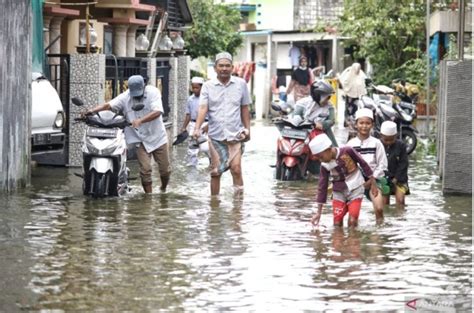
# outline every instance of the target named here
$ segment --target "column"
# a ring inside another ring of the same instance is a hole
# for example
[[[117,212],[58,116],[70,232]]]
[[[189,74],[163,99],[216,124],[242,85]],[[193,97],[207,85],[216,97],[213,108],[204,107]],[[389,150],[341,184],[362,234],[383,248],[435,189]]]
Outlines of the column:
[[[81,98],[86,106],[80,107],[70,104],[70,114],[67,118],[69,125],[69,166],[82,166],[82,154],[81,150],[82,142],[86,125],[83,123],[74,123],[74,118],[79,116],[81,111],[95,107],[98,104],[104,103],[104,98],[105,92],[104,88],[105,84],[105,54],[72,54],[70,58],[70,96]]]
[[[49,39],[49,43],[53,42],[61,33],[61,25],[64,18],[62,17],[53,17],[51,21],[50,26],[50,30],[49,35],[50,33]],[[60,52],[61,43],[61,39],[58,39],[51,47],[48,53],[53,54],[59,54]]]
[[[52,18],[52,16],[44,16],[43,19],[43,26],[45,30],[43,33],[43,41],[44,49],[49,45],[50,39],[50,25]]]
[[[136,37],[136,33],[138,26],[132,25],[130,25],[127,31],[127,40],[126,47],[127,57],[135,57],[135,51],[136,53],[135,47]]]
[[[123,57],[127,56],[127,33],[128,25],[114,25],[113,44],[113,53],[118,57]]]

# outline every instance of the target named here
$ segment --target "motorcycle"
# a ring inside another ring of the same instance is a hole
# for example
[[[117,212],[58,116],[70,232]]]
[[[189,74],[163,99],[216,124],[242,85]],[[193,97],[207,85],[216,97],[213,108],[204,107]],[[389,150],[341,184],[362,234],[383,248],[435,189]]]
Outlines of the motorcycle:
[[[276,167],[276,179],[284,181],[290,181],[303,179],[307,174],[309,163],[311,159],[311,153],[308,145],[310,140],[310,132],[313,128],[313,124],[307,121],[295,120],[288,118],[278,118],[273,121],[281,133],[277,141],[277,159],[275,169]]]
[[[127,157],[127,146],[123,129],[131,124],[122,116],[109,111],[103,111],[92,115],[73,119],[77,122],[84,122],[87,126],[83,139],[82,151],[83,155],[83,174],[75,174],[83,179],[82,189],[84,195],[89,195],[95,198],[111,196],[119,196],[125,194],[129,189],[128,185],[129,179],[129,170],[126,165]],[[83,106],[83,101],[77,98],[72,98],[72,102],[77,106]],[[143,104],[133,108],[135,110],[143,109]]]
[[[356,102],[357,109],[364,108],[370,108],[374,113],[374,122],[373,135],[378,138],[380,137],[380,130],[382,122],[389,120],[395,122],[397,125],[399,139],[403,141],[406,145],[408,154],[411,154],[415,149],[417,145],[417,129],[412,125],[416,117],[416,107],[412,104],[402,101],[397,101],[393,95],[396,91],[388,86],[380,85],[374,86],[368,79],[368,88],[370,96],[368,95],[361,96]],[[356,135],[355,118],[353,114],[348,117],[347,121],[349,132],[349,139]]]
[[[416,116],[416,111],[411,109],[404,109],[399,102],[395,102],[391,97],[379,97],[375,96],[375,101],[378,105],[374,115],[375,119],[375,125],[374,129],[375,137],[379,137],[380,135],[381,124],[385,121],[389,120],[395,122],[397,125],[399,139],[405,143],[407,150],[407,154],[411,154],[415,149],[417,145],[417,138],[416,133],[418,132],[412,124]]]

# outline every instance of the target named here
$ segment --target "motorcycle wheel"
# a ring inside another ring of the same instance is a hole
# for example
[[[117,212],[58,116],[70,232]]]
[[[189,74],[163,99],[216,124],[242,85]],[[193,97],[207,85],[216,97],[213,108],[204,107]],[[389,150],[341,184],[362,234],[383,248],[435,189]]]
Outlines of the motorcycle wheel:
[[[106,196],[108,194],[109,176],[110,175],[105,174],[101,174],[94,172],[95,175],[92,176],[96,179],[94,179],[94,184],[92,190],[92,195],[94,198],[98,198]]]
[[[282,165],[281,169],[281,173],[280,178],[282,181],[289,181],[298,180],[299,178],[298,170],[297,167],[288,168],[286,165]]]
[[[417,145],[417,139],[416,135],[413,131],[405,129],[403,129],[402,132],[401,137],[402,141],[406,144],[407,152],[407,154],[411,154],[415,149]]]

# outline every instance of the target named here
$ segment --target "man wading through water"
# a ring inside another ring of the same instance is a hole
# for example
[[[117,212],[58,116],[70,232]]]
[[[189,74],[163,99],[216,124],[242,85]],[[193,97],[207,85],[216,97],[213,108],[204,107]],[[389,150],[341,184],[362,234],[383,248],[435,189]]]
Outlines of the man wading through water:
[[[145,193],[152,193],[152,178],[151,155],[158,164],[160,174],[161,184],[160,190],[165,192],[169,181],[171,170],[169,159],[168,140],[162,117],[163,111],[164,113],[160,92],[156,87],[149,85],[145,86],[143,77],[139,75],[129,76],[128,83],[128,90],[122,93],[107,103],[98,106],[86,112],[86,114],[92,114],[106,110],[111,110],[115,112],[121,112],[132,125],[129,127],[125,128],[125,138],[128,145],[133,144],[137,145],[137,158],[139,163],[141,180]],[[133,110],[137,106],[144,106],[139,110]]]
[[[197,139],[200,135],[200,128],[207,114],[209,119],[208,125],[209,149],[211,160],[211,195],[218,195],[220,190],[220,181],[222,173],[229,169],[233,178],[233,183],[235,191],[239,193],[243,191],[243,181],[241,167],[241,159],[244,149],[244,141],[250,140],[250,115],[249,110],[250,98],[247,86],[245,80],[231,75],[233,68],[232,61],[232,57],[228,52],[223,52],[216,55],[214,69],[218,77],[205,83],[202,88],[201,93],[199,112],[194,130],[193,137]]]

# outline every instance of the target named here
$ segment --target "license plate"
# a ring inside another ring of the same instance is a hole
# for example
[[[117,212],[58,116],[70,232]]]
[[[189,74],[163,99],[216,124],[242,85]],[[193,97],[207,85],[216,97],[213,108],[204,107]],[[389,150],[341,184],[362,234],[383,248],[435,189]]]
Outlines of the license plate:
[[[112,128],[99,128],[89,127],[86,132],[87,136],[91,137],[106,138],[112,138],[116,137],[117,133],[117,130]]]
[[[304,140],[307,136],[307,131],[304,130],[290,129],[285,128],[281,130],[281,134],[284,138],[285,137],[296,139],[299,139]]]

